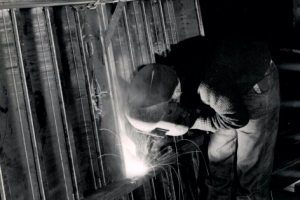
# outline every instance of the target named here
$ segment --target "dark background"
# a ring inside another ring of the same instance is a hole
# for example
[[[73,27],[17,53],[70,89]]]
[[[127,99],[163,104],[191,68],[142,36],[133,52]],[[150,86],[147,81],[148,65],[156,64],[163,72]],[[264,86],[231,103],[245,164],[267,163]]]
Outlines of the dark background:
[[[273,46],[274,48],[284,46],[295,46],[295,37],[296,31],[293,27],[293,1],[284,0],[278,1],[264,0],[266,1],[252,0],[231,0],[227,1],[217,0],[200,0],[204,24],[206,35],[226,35],[239,34],[268,40],[269,44]],[[299,48],[299,39],[297,39],[297,45]]]

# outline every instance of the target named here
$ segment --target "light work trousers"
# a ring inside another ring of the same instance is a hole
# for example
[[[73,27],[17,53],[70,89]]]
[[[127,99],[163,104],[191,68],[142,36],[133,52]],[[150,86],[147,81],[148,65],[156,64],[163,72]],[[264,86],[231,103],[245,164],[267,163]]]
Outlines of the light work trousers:
[[[278,70],[272,61],[265,75],[264,79],[257,83],[255,87],[242,97],[249,112],[250,120],[248,124],[242,128],[230,130],[221,130],[211,134],[208,148],[209,170],[210,174],[206,181],[208,189],[207,200],[229,200],[233,199],[240,200],[272,200],[272,195],[269,188],[272,173],[272,169],[274,157],[274,148],[276,140],[278,128],[280,99]]]

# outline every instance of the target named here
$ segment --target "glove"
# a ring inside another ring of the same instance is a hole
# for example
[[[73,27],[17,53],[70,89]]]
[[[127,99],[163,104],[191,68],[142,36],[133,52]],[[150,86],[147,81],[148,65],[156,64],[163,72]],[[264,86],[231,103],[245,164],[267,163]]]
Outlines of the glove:
[[[167,133],[166,134],[166,135],[177,136],[182,135],[188,132],[189,129],[193,126],[199,115],[200,111],[198,110],[193,110],[189,109],[181,104],[173,102],[168,103],[168,109],[161,121],[167,123],[172,123],[173,126],[169,126],[171,127]]]

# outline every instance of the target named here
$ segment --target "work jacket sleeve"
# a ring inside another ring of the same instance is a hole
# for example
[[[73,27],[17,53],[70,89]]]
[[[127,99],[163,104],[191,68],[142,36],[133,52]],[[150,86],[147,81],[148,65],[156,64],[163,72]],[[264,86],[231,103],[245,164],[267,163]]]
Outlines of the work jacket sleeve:
[[[201,110],[200,115],[196,121],[195,125],[191,128],[195,128],[202,130],[214,132],[218,130],[238,129],[244,126],[248,123],[249,119],[249,115],[240,93],[238,87],[235,82],[223,76],[214,75],[209,78],[204,80],[198,87],[198,92],[202,101],[205,104]]]

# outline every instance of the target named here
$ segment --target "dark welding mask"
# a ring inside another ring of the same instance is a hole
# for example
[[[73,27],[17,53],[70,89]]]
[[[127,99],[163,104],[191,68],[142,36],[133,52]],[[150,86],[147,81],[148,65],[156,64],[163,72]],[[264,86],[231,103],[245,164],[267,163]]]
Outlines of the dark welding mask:
[[[175,88],[179,85],[179,81],[175,71],[171,68],[167,66],[159,64],[149,64],[142,68],[133,79],[129,89],[126,105],[125,114],[129,122],[137,129],[144,133],[156,136],[162,137],[166,135],[178,136],[186,133],[191,125],[195,122],[196,119],[194,114],[188,108],[181,104],[173,101],[172,100]]]

